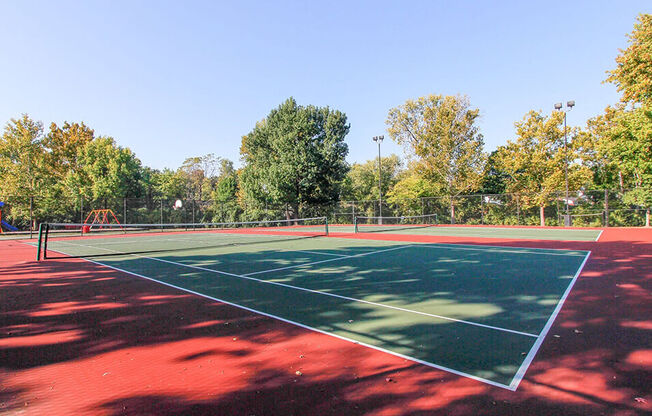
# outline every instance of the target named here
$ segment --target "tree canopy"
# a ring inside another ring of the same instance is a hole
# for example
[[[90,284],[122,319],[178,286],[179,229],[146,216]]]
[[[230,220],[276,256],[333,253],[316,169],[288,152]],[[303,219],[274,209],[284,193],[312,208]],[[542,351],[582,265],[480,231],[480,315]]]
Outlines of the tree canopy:
[[[248,201],[282,203],[292,207],[292,215],[298,215],[301,204],[325,204],[338,200],[341,183],[348,169],[345,159],[349,149],[344,140],[350,128],[345,114],[327,107],[299,106],[293,98],[289,98],[277,108],[272,110],[264,120],[257,123],[254,129],[242,138],[241,153],[244,164],[241,175],[241,187],[242,197]]]
[[[564,144],[563,113],[555,112],[549,117],[544,116],[538,112],[531,111],[519,122],[515,123],[517,139],[498,148],[494,156],[496,166],[507,176],[506,187],[508,192],[521,194],[523,206],[540,206],[540,225],[545,225],[544,207],[555,193],[565,188],[565,162],[569,160],[568,180],[571,189],[577,189],[588,181],[589,173],[586,168],[572,162],[579,157],[573,140],[574,134],[570,133],[571,139],[566,150]]]
[[[619,91],[623,93],[623,101],[640,103],[648,105],[652,104],[652,14],[641,14],[638,18],[633,31],[628,37],[630,43],[627,49],[621,50],[621,54],[616,58],[617,67],[607,73],[609,74],[607,81],[615,84]]]
[[[486,156],[483,149],[483,138],[475,124],[479,115],[479,110],[470,108],[469,99],[465,96],[452,96],[430,95],[413,100],[408,100],[402,105],[389,111],[387,122],[390,137],[404,147],[409,158],[414,162],[413,167],[420,176],[429,181],[442,193],[449,195],[456,195],[474,190],[481,181]]]

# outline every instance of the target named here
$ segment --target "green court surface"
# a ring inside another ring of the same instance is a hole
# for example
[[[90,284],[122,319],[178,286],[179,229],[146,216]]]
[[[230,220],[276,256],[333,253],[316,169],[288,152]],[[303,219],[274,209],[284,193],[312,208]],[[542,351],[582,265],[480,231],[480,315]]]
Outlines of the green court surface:
[[[560,240],[569,241],[597,241],[602,231],[595,229],[541,228],[498,227],[484,226],[448,226],[444,225],[428,226],[402,226],[367,224],[359,224],[359,232],[417,235],[465,237],[476,237],[506,239]],[[350,225],[330,225],[329,232],[354,232],[354,227]]]
[[[51,239],[48,249],[74,256],[82,256],[94,262],[332,335],[438,368],[512,390],[516,389],[589,255],[583,251],[394,242],[330,237],[290,239],[286,236],[207,233],[197,234],[164,234],[126,237]]]

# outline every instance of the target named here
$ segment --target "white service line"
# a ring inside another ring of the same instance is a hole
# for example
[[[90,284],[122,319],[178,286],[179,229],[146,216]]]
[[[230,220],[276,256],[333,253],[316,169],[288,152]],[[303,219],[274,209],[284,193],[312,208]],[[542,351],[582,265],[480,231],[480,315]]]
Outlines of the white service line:
[[[537,338],[537,335],[510,329],[483,324],[419,311],[364,300],[322,291],[310,289],[278,282],[270,281],[254,278],[249,275],[241,275],[199,266],[190,265],[186,264],[158,258],[126,253],[122,253],[114,250],[104,248],[100,248],[101,250],[112,251],[117,253],[179,266],[228,276],[292,289],[346,300],[399,311],[470,325],[529,337]],[[361,256],[405,248],[414,247],[410,245],[406,245],[392,248],[332,259],[309,263],[305,263],[300,265],[301,266],[335,261],[347,258],[361,257]],[[84,246],[78,244],[66,243],[78,246]],[[283,270],[291,267],[277,269]]]
[[[312,254],[323,255],[340,257],[344,257],[348,255],[330,253],[326,253],[304,250],[284,250],[284,252],[295,252]]]
[[[244,274],[242,276],[246,277],[258,274],[261,274],[279,271],[311,265],[318,264],[340,260],[345,259],[365,256],[371,254],[396,250],[411,247],[414,245],[403,245],[405,246],[394,247],[387,249],[379,250],[368,252],[360,253],[353,255],[344,255],[340,257],[332,259],[323,260],[314,262],[304,263],[296,265],[283,267],[274,269],[270,269],[261,271]]]

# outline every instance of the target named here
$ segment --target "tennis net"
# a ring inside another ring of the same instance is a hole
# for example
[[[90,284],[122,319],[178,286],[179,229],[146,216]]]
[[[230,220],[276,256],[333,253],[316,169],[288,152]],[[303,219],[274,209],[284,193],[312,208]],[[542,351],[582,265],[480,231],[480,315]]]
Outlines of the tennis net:
[[[154,224],[85,224],[63,223],[41,223],[39,230],[37,260],[67,257],[92,257],[190,250],[207,248],[253,244],[262,244],[299,239],[324,236],[328,235],[328,223],[326,217],[243,222]]]
[[[427,214],[429,215],[407,216],[383,217],[372,217],[356,216],[354,220],[355,233],[389,232],[410,229],[420,228],[433,226],[437,224],[437,214]]]

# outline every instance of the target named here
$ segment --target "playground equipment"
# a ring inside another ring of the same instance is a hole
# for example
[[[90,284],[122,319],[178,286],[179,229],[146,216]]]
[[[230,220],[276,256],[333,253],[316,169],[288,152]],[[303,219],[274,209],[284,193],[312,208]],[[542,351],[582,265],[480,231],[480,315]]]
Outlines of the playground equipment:
[[[2,210],[1,208],[5,206],[4,202],[0,202],[0,233],[3,233],[3,228],[5,228],[9,231],[10,231],[14,232],[19,230],[15,227],[2,220]]]
[[[90,232],[95,227],[102,229],[102,224],[111,224],[111,219],[113,219],[117,225],[121,225],[121,224],[111,209],[97,209],[91,211],[88,215],[84,221],[82,228],[82,234]],[[92,216],[92,219],[89,223],[89,221]]]

